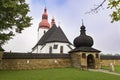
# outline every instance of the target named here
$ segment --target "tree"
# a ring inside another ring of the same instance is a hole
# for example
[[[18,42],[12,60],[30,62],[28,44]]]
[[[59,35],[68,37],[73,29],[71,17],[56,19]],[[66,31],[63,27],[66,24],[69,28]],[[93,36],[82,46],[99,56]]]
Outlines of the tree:
[[[111,14],[112,21],[110,22],[119,21],[120,21],[120,0],[109,0],[108,7],[109,9],[113,9],[113,12]]]
[[[29,8],[28,4],[25,3],[25,0],[0,0],[0,45],[3,45],[4,43],[12,38],[13,38],[13,37],[15,34],[15,32],[20,33],[22,33],[20,32],[31,25],[31,24],[30,22],[32,18],[26,14],[30,11]]]
[[[115,22],[120,21],[120,0],[110,0],[108,1],[108,5],[107,9],[112,9],[113,11],[110,15],[112,19],[111,21],[112,23]],[[92,9],[88,12],[85,13],[87,13],[96,12],[94,13],[98,12],[99,8],[103,6],[103,4],[108,0],[104,0],[100,3],[102,4],[100,4],[96,7]]]

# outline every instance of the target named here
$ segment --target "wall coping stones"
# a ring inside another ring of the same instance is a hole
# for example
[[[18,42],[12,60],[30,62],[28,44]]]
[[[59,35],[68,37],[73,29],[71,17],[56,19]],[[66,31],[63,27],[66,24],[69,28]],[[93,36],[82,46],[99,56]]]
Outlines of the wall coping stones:
[[[15,53],[11,52],[13,53],[8,52],[4,52],[3,57],[3,59],[46,59],[59,58],[70,58],[70,54],[45,54],[31,53]]]
[[[100,59],[105,60],[120,60],[120,55],[102,55],[101,54]]]

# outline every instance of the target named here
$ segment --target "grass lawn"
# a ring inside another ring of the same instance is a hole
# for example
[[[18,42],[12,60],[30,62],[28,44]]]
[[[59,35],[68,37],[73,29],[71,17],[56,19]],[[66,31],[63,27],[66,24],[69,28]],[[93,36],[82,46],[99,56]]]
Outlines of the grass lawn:
[[[119,80],[120,78],[120,76],[113,75],[99,72],[82,71],[80,69],[70,68],[62,68],[58,69],[49,69],[33,70],[12,70],[0,71],[0,80]]]
[[[120,73],[120,66],[115,66],[115,72]],[[109,70],[109,66],[102,66],[102,70],[103,69]]]

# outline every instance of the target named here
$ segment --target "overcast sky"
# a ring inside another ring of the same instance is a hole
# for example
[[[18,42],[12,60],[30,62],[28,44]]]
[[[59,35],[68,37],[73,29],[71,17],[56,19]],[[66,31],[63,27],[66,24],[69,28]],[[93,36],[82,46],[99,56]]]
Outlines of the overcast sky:
[[[38,25],[41,20],[41,17],[45,6],[47,7],[47,11],[49,19],[48,21],[51,22],[53,15],[56,21],[56,25],[60,25],[60,26],[64,32],[71,43],[73,43],[74,38],[80,35],[80,27],[82,24],[82,18],[84,22],[84,24],[86,27],[86,33],[94,39],[94,43],[93,48],[95,48],[102,51],[101,53],[107,54],[107,53],[111,54],[116,53],[120,53],[120,22],[110,23],[111,19],[109,15],[111,11],[107,9],[106,10],[107,3],[104,4],[102,9],[101,7],[97,14],[93,13],[87,14],[85,14],[85,12],[90,11],[91,8],[95,8],[94,7],[102,2],[102,0],[45,0],[26,0],[30,7],[30,11],[28,15],[32,16],[33,20],[31,21],[32,23],[31,27],[26,29],[23,32],[22,30],[22,34],[15,34],[17,35],[2,47],[7,51],[18,52],[30,52],[31,50],[37,42],[37,31]]]

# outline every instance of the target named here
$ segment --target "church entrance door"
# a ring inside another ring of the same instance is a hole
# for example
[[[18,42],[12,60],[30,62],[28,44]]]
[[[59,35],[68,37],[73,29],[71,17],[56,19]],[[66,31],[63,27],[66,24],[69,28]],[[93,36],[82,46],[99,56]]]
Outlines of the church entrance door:
[[[87,57],[87,68],[94,69],[95,67],[95,63],[94,56],[91,54],[90,53]]]

